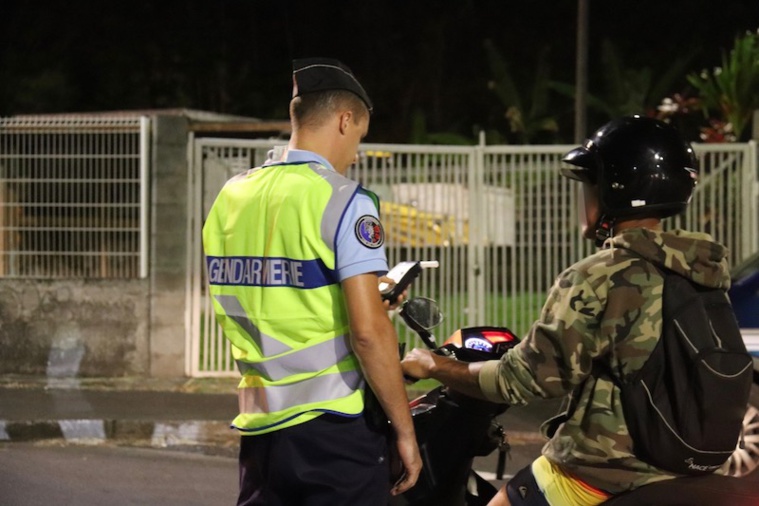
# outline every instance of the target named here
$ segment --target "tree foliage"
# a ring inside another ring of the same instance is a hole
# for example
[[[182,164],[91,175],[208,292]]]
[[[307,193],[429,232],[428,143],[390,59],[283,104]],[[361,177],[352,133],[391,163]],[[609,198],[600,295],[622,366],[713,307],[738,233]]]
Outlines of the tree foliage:
[[[589,107],[601,114],[605,121],[622,116],[638,114],[650,114],[662,100],[677,86],[678,80],[682,80],[696,53],[676,58],[663,64],[665,71],[654,70],[651,66],[635,67],[628,66],[619,51],[610,40],[603,40],[601,47],[601,82],[594,92],[588,94],[587,101]],[[552,82],[551,87],[567,97],[574,97],[575,87],[566,83]]]
[[[368,142],[410,142],[414,136],[476,142],[478,131],[487,130],[490,142],[560,142],[571,137],[574,116],[571,83],[575,81],[576,2],[521,2],[494,0],[362,0],[279,0],[271,3],[246,0],[137,0],[104,4],[95,0],[3,0],[0,10],[0,115],[175,108],[190,108],[264,119],[287,119],[292,59],[313,56],[338,57],[352,68],[376,104]],[[733,41],[736,30],[757,29],[759,17],[756,0],[726,0],[715,17],[713,3],[706,0],[639,0],[635,2],[599,2],[591,5],[589,77],[590,128],[611,117],[651,107],[674,89],[666,89],[674,77],[719,62],[719,49]],[[681,70],[679,63],[698,46],[692,68]]]
[[[687,76],[688,82],[697,90],[705,117],[716,115],[729,123],[737,140],[745,140],[748,134],[747,127],[751,122],[754,112],[759,109],[759,32],[754,33],[749,32],[737,37],[729,54],[723,53],[721,66],[710,71],[704,70],[699,74],[692,73]]]
[[[524,88],[520,90],[506,60],[491,40],[485,40],[484,45],[493,78],[488,82],[488,88],[493,92],[500,102],[504,116],[508,122],[510,137],[523,144],[534,142],[540,139],[551,141],[558,137],[559,125],[555,113],[550,104],[550,68],[549,61],[550,49],[546,46],[538,54],[534,71]]]

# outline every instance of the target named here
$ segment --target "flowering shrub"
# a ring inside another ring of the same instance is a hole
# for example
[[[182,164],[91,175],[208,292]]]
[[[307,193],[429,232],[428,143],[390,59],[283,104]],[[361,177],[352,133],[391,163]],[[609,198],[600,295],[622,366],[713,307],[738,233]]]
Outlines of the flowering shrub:
[[[742,141],[748,135],[752,117],[755,110],[759,109],[759,31],[755,33],[748,32],[736,38],[734,45],[728,56],[723,53],[721,67],[714,68],[711,72],[704,70],[699,74],[691,74],[687,76],[688,82],[696,89],[702,110],[710,125],[702,129],[701,138],[706,142]]]

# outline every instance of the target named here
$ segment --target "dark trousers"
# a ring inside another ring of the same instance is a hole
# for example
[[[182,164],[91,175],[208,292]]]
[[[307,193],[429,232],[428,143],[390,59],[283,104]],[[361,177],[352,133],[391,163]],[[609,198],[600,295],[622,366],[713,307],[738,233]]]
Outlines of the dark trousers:
[[[326,414],[311,421],[262,435],[242,436],[239,459],[240,487],[238,506],[293,506],[386,505],[389,497],[390,484],[386,436],[369,428],[364,417],[352,418]]]

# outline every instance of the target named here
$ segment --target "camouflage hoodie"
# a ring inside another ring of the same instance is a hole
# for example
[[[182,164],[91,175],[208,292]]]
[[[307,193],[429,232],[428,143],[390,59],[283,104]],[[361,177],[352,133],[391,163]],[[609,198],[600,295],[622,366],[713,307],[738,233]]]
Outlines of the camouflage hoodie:
[[[639,228],[627,230],[607,241],[604,249],[574,264],[560,275],[551,289],[539,318],[523,341],[500,360],[486,363],[479,376],[480,385],[487,398],[520,406],[535,398],[553,398],[569,394],[568,419],[560,425],[543,449],[544,456],[590,485],[614,494],[674,476],[639,460],[632,454],[632,442],[627,431],[618,389],[610,380],[591,376],[592,362],[595,357],[608,356],[613,368],[631,375],[641,367],[656,344],[661,334],[663,277],[652,263],[673,270],[701,285],[728,290],[730,281],[726,248],[704,234],[681,231],[662,232]],[[550,421],[543,425],[543,433],[550,436]]]

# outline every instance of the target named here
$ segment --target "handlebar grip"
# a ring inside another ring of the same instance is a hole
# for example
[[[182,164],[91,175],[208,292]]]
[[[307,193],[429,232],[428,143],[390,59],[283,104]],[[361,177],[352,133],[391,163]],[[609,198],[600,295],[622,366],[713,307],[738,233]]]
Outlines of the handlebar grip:
[[[414,377],[403,374],[403,377],[406,382],[411,384],[415,383],[419,381],[419,378],[414,378]]]

